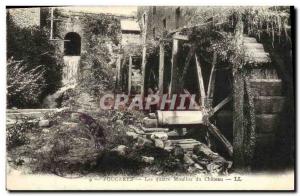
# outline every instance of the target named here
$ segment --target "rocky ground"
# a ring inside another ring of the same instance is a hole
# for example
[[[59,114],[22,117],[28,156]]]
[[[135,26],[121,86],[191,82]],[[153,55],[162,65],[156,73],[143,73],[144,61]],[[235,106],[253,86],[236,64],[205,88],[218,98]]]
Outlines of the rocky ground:
[[[148,123],[156,118],[155,113],[145,114],[139,111],[99,111],[96,106],[97,101],[87,93],[78,93],[70,91],[62,97],[63,107],[73,105],[62,110],[49,112],[38,118],[30,118],[26,117],[20,118],[14,123],[7,128],[7,140],[8,162],[11,167],[17,169],[26,169],[32,173],[53,173],[60,176],[82,176],[90,173],[113,174],[144,174],[146,173],[158,175],[169,173],[182,173],[227,174],[231,167],[232,163],[213,151],[206,145],[192,138],[185,137],[183,133],[189,131],[185,129],[151,128]]]

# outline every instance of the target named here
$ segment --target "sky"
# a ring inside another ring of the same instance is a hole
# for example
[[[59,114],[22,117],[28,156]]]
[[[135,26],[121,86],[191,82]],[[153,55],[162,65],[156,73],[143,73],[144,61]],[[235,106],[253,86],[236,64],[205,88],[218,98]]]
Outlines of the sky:
[[[64,9],[74,11],[79,11],[91,13],[110,13],[116,15],[127,15],[131,16],[132,15],[136,15],[137,9],[137,7],[135,6],[104,6],[98,7],[100,6],[88,7],[79,7],[73,6],[75,7],[64,7]]]

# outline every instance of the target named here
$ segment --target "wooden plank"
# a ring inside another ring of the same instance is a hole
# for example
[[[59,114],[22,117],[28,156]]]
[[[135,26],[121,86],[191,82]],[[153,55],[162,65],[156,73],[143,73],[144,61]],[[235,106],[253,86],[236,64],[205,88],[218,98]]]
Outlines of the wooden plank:
[[[145,95],[145,83],[146,79],[145,81],[146,73],[146,53],[147,49],[145,44],[143,47],[142,58],[142,79],[141,92],[141,96],[144,97]]]
[[[230,95],[223,100],[217,105],[213,108],[213,112],[212,113],[214,114],[218,111],[224,106],[232,100],[232,96]]]
[[[201,111],[157,111],[158,121],[159,124],[162,125],[183,125],[202,124],[203,122],[203,112]]]
[[[217,57],[217,53],[215,52],[214,51],[213,56],[212,68],[211,71],[209,81],[207,92],[207,94],[208,98],[212,99],[214,95],[215,79],[216,71],[215,66],[216,68]]]
[[[50,24],[50,40],[53,40],[53,29],[54,23],[53,25],[54,13],[54,8],[49,8],[51,9]]]
[[[171,95],[175,93],[178,89],[178,54],[179,40],[175,39],[173,39],[172,53],[171,66],[171,81],[169,94]]]
[[[141,127],[143,131],[147,133],[152,132],[168,132],[169,130],[169,128],[162,128],[156,127],[152,128],[154,127],[150,128],[148,128],[141,126],[143,127]]]
[[[129,60],[128,71],[128,95],[132,94],[131,93],[132,81],[132,56],[129,56]]]
[[[205,89],[204,84],[202,72],[200,63],[199,62],[196,54],[195,53],[195,57],[196,63],[197,73],[199,85],[200,92],[201,98],[201,105],[205,104],[204,103],[204,101],[206,97]]]
[[[208,129],[212,135],[213,135],[223,144],[227,151],[230,156],[234,155],[233,154],[233,148],[231,144],[226,138],[220,131],[216,126],[211,123],[208,124]]]
[[[186,35],[181,35],[176,33],[176,34],[173,35],[173,39],[175,39],[187,41],[189,40],[189,37]]]
[[[160,42],[159,48],[160,46],[159,61],[159,94],[162,95],[163,95],[164,91],[163,93],[164,88],[163,84],[164,76],[164,60],[165,56],[164,55],[165,51],[164,50],[164,46],[163,42]]]

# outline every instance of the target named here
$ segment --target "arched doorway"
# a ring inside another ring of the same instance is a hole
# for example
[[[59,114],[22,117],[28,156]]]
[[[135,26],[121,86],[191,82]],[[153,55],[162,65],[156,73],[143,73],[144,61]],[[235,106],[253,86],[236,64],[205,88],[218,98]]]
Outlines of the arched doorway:
[[[74,32],[70,32],[66,34],[64,38],[65,42],[64,43],[64,55],[67,56],[80,56],[81,50],[81,38],[79,34]]]

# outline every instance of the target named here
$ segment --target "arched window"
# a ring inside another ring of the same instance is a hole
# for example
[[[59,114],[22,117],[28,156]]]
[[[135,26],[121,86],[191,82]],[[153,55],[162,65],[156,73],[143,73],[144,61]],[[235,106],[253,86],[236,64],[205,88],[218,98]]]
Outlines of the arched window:
[[[74,32],[71,32],[67,33],[64,39],[64,55],[67,56],[80,56],[81,50],[81,39],[80,35]]]

